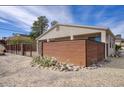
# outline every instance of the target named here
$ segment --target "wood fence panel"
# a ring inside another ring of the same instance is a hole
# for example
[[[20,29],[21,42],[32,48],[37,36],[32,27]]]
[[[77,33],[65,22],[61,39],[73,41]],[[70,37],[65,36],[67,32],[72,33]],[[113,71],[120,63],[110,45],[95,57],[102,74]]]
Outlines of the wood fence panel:
[[[18,44],[14,45],[8,45],[6,46],[7,52],[11,53],[18,54],[26,56],[28,56],[32,57],[33,53],[36,53],[36,44],[32,45],[34,44]]]

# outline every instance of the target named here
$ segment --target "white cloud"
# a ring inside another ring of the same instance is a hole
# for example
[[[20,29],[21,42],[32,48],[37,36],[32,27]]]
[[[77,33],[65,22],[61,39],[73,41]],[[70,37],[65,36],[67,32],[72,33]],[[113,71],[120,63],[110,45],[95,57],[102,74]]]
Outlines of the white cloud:
[[[23,9],[20,8],[22,7],[14,6],[2,6],[0,7],[0,11],[1,11],[8,14],[10,17],[11,19],[11,17],[19,20],[29,25],[30,25],[33,19],[35,19],[35,16],[31,15],[33,14],[30,14]]]
[[[97,23],[96,25],[100,26],[109,27],[113,27],[115,25],[117,18],[113,17],[112,18],[108,18],[104,20]]]
[[[4,23],[8,23],[8,21],[1,19],[0,18],[0,22]]]
[[[17,24],[14,25],[22,27],[25,29],[30,30],[30,28],[32,24],[37,17],[40,16],[46,16],[50,21],[55,20],[59,21],[61,23],[73,23],[73,19],[70,12],[68,7],[66,6],[0,6],[0,11],[1,13],[3,12],[4,14],[0,14],[0,16],[5,17],[3,18],[7,17],[12,20],[16,21]]]
[[[121,34],[123,37],[124,39],[124,20],[117,21],[117,18],[113,18],[115,17],[108,19],[101,22],[95,25],[107,27],[111,29],[112,32],[116,35],[117,34]]]
[[[121,34],[123,37],[124,39],[124,21],[120,21],[122,22],[118,22],[111,28],[114,33],[117,34]]]
[[[30,11],[32,12],[37,16],[38,16],[42,15],[47,17],[50,21],[55,20],[60,21],[58,22],[64,23],[68,22],[69,23],[73,23],[73,19],[68,6],[27,6],[29,7],[24,7],[26,8]]]

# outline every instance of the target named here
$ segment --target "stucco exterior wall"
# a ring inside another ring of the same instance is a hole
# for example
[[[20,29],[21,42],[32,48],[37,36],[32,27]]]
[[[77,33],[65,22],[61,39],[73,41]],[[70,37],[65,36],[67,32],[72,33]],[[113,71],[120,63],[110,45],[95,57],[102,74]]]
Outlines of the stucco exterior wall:
[[[51,30],[53,31],[51,31],[43,36],[44,37],[42,37],[38,40],[41,40],[53,38],[57,38],[70,36],[70,37],[74,35],[82,35],[96,33],[100,33],[104,31],[105,32],[104,30],[100,30],[94,29],[85,28],[77,27],[79,28],[75,27],[71,27],[63,26],[59,26],[53,29]]]
[[[115,52],[115,45],[114,38],[110,35],[108,34],[106,38],[106,41],[108,45],[108,56],[110,56],[114,54]]]
[[[117,45],[121,45],[121,40],[115,40],[115,44]]]

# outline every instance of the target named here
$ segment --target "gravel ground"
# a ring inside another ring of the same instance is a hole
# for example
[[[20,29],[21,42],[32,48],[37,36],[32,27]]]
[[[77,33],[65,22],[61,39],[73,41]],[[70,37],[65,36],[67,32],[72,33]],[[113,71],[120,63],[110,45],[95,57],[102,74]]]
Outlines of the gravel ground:
[[[41,86],[53,87],[57,86],[58,88],[59,86],[66,87],[79,87],[77,86],[93,87],[97,86],[100,87],[104,86],[106,87],[110,86],[110,87],[114,86],[121,87],[119,86],[124,86],[124,56],[120,58],[114,58],[113,57],[112,62],[106,64],[101,67],[94,69],[86,69],[86,68],[76,72],[62,72],[49,70],[36,67],[31,67],[30,63],[32,59],[31,57],[26,57],[18,55],[10,54],[6,54],[6,56],[0,56],[0,86],[3,87],[43,87]]]

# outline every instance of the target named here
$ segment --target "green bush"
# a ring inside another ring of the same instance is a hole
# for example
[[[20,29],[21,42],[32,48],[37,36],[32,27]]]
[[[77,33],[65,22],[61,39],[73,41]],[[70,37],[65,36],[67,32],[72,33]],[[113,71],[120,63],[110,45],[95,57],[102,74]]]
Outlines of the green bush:
[[[56,64],[56,60],[53,60],[53,58],[47,57],[42,57],[38,56],[38,57],[33,58],[33,61],[31,63],[32,66],[39,65],[40,66],[47,67],[54,66]]]
[[[116,45],[115,48],[116,52],[117,51],[121,49],[121,46],[120,45]]]
[[[13,45],[25,43],[29,43],[30,44],[34,42],[34,40],[33,40],[29,37],[18,36],[14,36],[16,37],[13,37],[7,40],[7,44]]]

